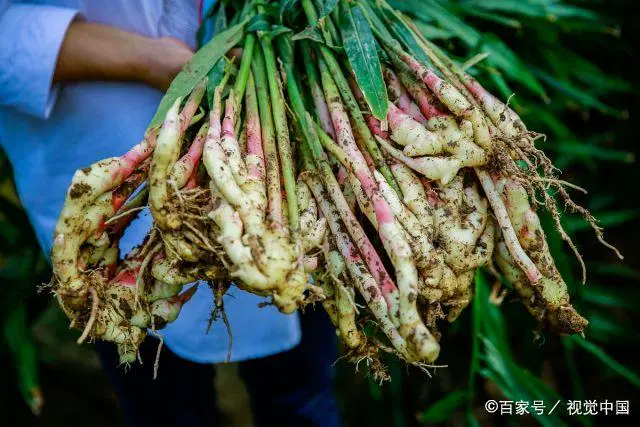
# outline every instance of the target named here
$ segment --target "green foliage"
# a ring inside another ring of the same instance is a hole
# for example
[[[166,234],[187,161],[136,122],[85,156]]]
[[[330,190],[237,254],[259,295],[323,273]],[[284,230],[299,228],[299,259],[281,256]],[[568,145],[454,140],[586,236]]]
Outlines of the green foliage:
[[[474,322],[479,321],[478,335],[474,339],[482,341],[482,348],[480,358],[481,362],[477,368],[480,375],[486,379],[493,381],[507,398],[512,401],[522,400],[528,402],[536,400],[542,400],[548,404],[560,400],[560,396],[548,385],[535,375],[520,366],[511,354],[510,345],[507,335],[507,328],[504,317],[498,306],[492,303],[489,296],[489,284],[483,272],[479,271],[476,276],[474,311]],[[559,425],[563,424],[557,416],[539,416],[533,411],[532,415],[537,416],[539,422],[543,425]]]
[[[23,398],[34,414],[39,414],[43,403],[38,376],[38,361],[36,351],[36,347],[31,329],[27,319],[26,307],[21,304],[10,310],[7,317],[2,324],[3,330],[3,337],[12,355],[13,363],[15,364],[19,388],[22,394]]]
[[[350,7],[343,4],[341,11],[340,28],[344,49],[358,84],[374,116],[385,121],[389,102],[388,96],[374,37],[369,25],[362,11],[359,6]]]
[[[456,390],[449,393],[444,397],[436,402],[430,405],[429,408],[424,411],[420,414],[419,420],[424,423],[440,423],[445,422],[451,418],[452,414],[460,408],[469,398],[467,391]]]
[[[161,125],[163,119],[169,109],[178,98],[187,96],[207,75],[217,62],[228,50],[240,42],[244,34],[245,23],[243,22],[233,26],[218,34],[214,38],[201,48],[185,66],[183,70],[175,77],[162,100],[149,126],[151,128]]]
[[[316,0],[317,7],[319,11],[319,18],[321,19],[330,15],[338,4],[339,0]]]
[[[24,211],[20,207],[13,186],[11,169],[5,156],[0,151],[0,327],[2,331],[0,335],[0,358],[6,354],[8,364],[0,372],[0,377],[4,377],[7,381],[16,383],[24,400],[33,413],[39,413],[42,403],[40,388],[36,347],[30,324],[31,320],[28,314],[28,306],[36,294],[38,285],[49,276],[48,266],[39,248]]]
[[[640,389],[640,377],[635,373],[612,358],[598,346],[593,343],[588,341],[583,338],[576,336],[565,337],[565,343],[569,341],[573,344],[576,344],[583,349],[602,362],[602,364],[624,378],[636,387]]]

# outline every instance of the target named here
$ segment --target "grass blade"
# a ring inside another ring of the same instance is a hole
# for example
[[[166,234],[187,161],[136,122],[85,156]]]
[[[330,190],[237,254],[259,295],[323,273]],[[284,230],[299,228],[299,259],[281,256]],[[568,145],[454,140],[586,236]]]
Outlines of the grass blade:
[[[442,398],[431,405],[419,415],[419,420],[424,423],[440,423],[450,420],[455,411],[467,401],[468,396],[468,392],[462,391],[454,391],[449,393]]]
[[[570,340],[586,351],[594,356],[615,372],[624,378],[634,386],[640,389],[640,376],[613,359],[603,351],[600,347],[585,339],[576,335],[572,335],[563,339]]]

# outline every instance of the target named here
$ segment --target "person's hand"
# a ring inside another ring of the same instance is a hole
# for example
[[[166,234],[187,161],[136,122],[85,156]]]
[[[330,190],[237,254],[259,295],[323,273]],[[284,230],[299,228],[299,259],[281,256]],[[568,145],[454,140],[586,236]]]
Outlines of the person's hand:
[[[180,72],[185,64],[190,60],[193,55],[193,51],[184,43],[179,40],[169,37],[154,39],[148,39],[150,43],[146,46],[145,53],[146,58],[143,74],[143,80],[152,86],[163,91],[166,91],[174,77]]]
[[[114,81],[141,81],[165,92],[176,75],[193,55],[192,51],[184,42],[172,37],[151,38],[104,25],[76,20],[70,25],[61,48],[53,79],[57,83],[73,82],[91,80]]]

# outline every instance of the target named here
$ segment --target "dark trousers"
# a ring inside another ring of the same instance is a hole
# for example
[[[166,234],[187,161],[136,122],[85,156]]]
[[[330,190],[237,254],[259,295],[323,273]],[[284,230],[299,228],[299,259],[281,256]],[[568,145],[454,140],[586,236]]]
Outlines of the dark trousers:
[[[316,426],[329,427],[339,427],[340,419],[333,391],[333,364],[337,358],[335,332],[323,310],[310,308],[300,315],[302,330],[302,341],[298,346],[286,352],[271,356],[239,363],[239,372],[245,383],[251,398],[253,416],[256,427]],[[113,344],[102,342],[96,343],[98,354],[124,409],[126,425],[130,427],[179,427],[212,427],[217,425],[216,395],[213,387],[214,366],[210,364],[199,364],[182,359],[165,347],[161,352],[158,378],[153,380],[153,367],[158,341],[148,337],[141,347],[142,365],[134,364],[127,372],[119,363],[116,349]]]

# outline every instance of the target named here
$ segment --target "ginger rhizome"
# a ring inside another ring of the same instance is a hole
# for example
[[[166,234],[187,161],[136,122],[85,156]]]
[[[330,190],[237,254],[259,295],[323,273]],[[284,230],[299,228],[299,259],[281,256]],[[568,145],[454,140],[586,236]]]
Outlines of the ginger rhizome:
[[[414,42],[395,37],[395,29],[385,28],[391,9],[384,1],[338,2],[342,11],[362,19],[357,29],[333,21],[334,15],[320,17],[312,1],[301,0],[301,12],[285,19],[265,13],[268,2],[252,3],[240,11],[231,30],[241,36],[212,40],[180,74],[161,105],[161,119],[153,122],[140,143],[122,156],[103,160],[75,172],[56,228],[52,256],[54,269],[53,290],[73,325],[83,329],[82,337],[117,342],[123,363],[135,361],[137,348],[148,331],[155,333],[177,318],[202,281],[215,288],[216,312],[223,309],[220,298],[232,285],[265,298],[285,314],[315,303],[326,310],[353,361],[366,361],[378,379],[389,378],[378,356],[387,351],[422,369],[433,364],[440,352],[440,322],[454,322],[473,299],[473,280],[479,267],[503,275],[538,322],[560,333],[581,333],[588,323],[571,305],[566,284],[554,264],[537,211],[547,208],[561,237],[579,254],[560,222],[560,214],[550,189],[572,210],[582,213],[608,248],[592,215],[572,201],[549,159],[535,145],[535,138],[514,110],[491,94],[416,29],[408,19],[393,12]],[[130,222],[148,206],[155,225],[131,253],[120,255],[117,243]],[[353,59],[351,30],[370,42],[369,65]],[[319,36],[309,37],[247,24],[252,15],[294,31],[317,28]],[[209,46],[227,46],[215,59],[205,55]],[[383,93],[371,98],[374,84],[382,85]]]

